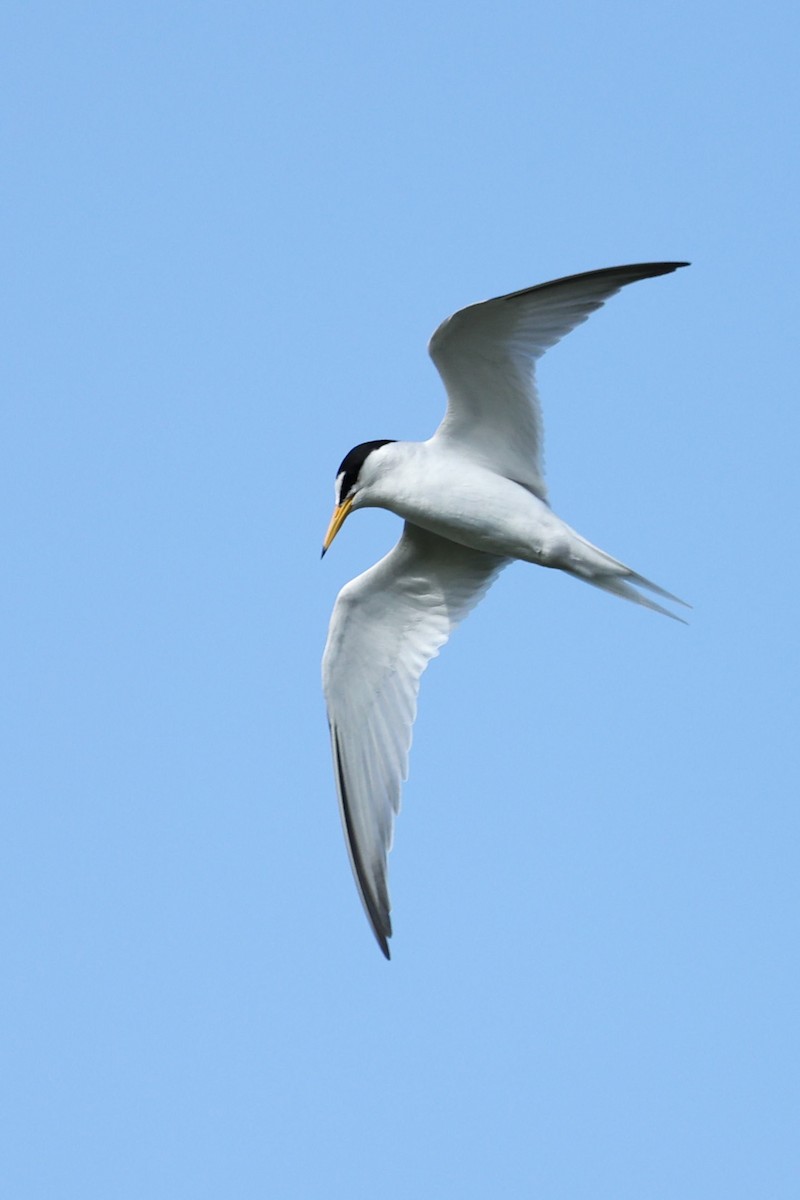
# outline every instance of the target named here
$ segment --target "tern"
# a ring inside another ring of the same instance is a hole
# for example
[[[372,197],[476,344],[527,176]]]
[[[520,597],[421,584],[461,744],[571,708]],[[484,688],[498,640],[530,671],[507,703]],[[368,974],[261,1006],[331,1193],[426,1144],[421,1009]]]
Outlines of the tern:
[[[443,321],[427,347],[448,394],[444,419],[429,441],[372,440],[356,446],[344,457],[335,477],[335,509],[322,545],[324,555],[350,512],[369,507],[385,508],[405,520],[401,539],[382,560],[341,588],[332,612],[322,669],[339,804],[351,864],[363,905],[380,948],[388,960],[391,933],[387,859],[407,766],[421,674],[510,560],[515,559],[563,571],[604,590],[680,620],[650,596],[681,604],[685,603],[584,539],[551,510],[543,477],[542,421],[534,375],[535,361],[623,287],[633,282],[673,272],[689,263],[667,262],[612,267],[565,277],[466,307]]]

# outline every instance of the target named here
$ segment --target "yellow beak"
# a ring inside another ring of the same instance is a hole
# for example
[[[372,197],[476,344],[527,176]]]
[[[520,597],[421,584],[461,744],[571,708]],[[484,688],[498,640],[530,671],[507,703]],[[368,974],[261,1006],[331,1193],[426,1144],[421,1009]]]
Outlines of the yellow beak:
[[[330,546],[350,511],[353,501],[353,497],[349,496],[343,503],[335,507],[328,529],[323,542],[322,551],[322,557]]]

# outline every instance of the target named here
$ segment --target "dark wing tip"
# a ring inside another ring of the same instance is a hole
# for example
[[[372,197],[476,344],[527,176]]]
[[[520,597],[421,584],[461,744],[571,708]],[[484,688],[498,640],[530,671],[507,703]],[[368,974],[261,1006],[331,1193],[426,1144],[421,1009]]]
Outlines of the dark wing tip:
[[[690,261],[677,261],[673,262],[668,262],[648,264],[634,265],[629,268],[632,272],[640,270],[647,273],[646,277],[655,276],[674,272],[674,271],[691,265]]]
[[[627,273],[643,278],[670,273],[678,269],[691,265],[689,261],[665,261],[625,264],[599,269],[584,273],[584,277],[597,277],[610,276],[622,273]],[[565,277],[580,279],[581,275]]]
[[[502,301],[513,301],[535,293],[579,283],[589,284],[593,281],[613,280],[607,294],[612,295],[616,291],[628,284],[649,278],[671,273],[678,269],[691,265],[685,261],[629,264],[607,267],[565,276],[506,294],[497,298]]]
[[[667,273],[683,267],[691,265],[689,261],[682,260],[680,261],[670,261],[658,263],[646,264],[635,264],[633,269],[640,265],[644,269],[651,269],[663,273]]]
[[[388,905],[380,904],[371,886],[370,876],[365,867],[352,824],[349,801],[345,782],[341,751],[337,732],[332,727],[332,739],[342,818],[348,850],[360,897],[374,935],[383,954],[387,960],[391,959],[388,941],[392,934],[391,922]]]
[[[630,277],[621,281],[622,287],[626,283],[638,281],[667,274],[691,265],[688,261],[662,262],[624,265],[614,268],[603,269],[590,273],[600,278],[605,274],[611,277],[628,275]]]

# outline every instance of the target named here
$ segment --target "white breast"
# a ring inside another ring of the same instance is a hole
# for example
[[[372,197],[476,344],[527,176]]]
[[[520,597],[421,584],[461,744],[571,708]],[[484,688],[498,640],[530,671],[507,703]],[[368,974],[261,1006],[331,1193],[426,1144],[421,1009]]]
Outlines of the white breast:
[[[434,443],[399,443],[391,446],[391,460],[382,459],[380,475],[369,485],[356,507],[377,506],[384,507],[420,527],[465,546],[488,553],[537,562],[547,561],[567,528],[552,512],[548,505],[523,486]]]

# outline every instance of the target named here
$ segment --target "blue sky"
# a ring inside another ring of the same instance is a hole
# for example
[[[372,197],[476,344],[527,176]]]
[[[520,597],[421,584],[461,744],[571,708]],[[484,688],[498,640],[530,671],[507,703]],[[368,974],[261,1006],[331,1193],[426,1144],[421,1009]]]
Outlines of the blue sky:
[[[454,3],[268,5],[233,3],[6,3],[0,18],[2,267],[3,827],[0,849],[5,1194],[23,1200],[407,1197],[788,1198],[798,1195],[798,990],[797,283],[797,13],[790,4]],[[438,321],[464,304],[560,275],[625,262],[686,258],[691,269],[629,288],[545,358],[540,372],[552,504],[586,536],[694,604],[688,629],[530,566],[511,567],[427,673],[391,868],[395,931],[391,964],[377,950],[356,898],[339,827],[318,674],[328,619],[338,587],[389,549],[399,525],[388,513],[358,513],[319,563],[339,459],[365,438],[428,436],[440,419],[444,394],[424,347]]]

